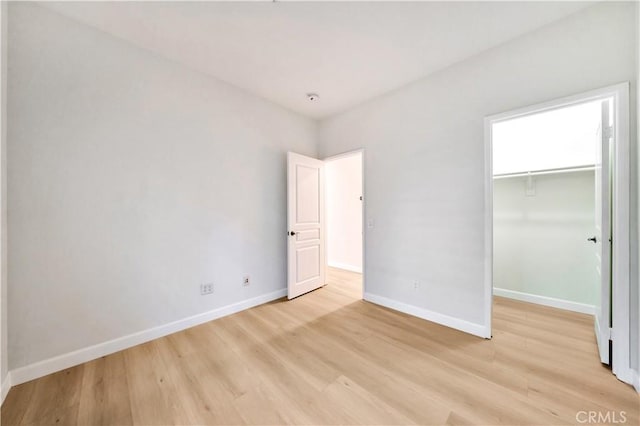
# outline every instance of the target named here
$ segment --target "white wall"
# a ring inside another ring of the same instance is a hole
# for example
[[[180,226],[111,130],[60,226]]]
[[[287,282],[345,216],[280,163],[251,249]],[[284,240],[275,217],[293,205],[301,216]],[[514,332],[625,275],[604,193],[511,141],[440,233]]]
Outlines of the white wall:
[[[542,175],[533,177],[535,196],[525,195],[526,177],[514,177],[494,180],[494,287],[526,294],[547,297],[567,302],[568,307],[576,303],[593,307],[598,305],[599,285],[595,268],[595,245],[586,240],[595,234],[595,212],[594,171]]]
[[[286,151],[291,150],[307,155],[316,156],[316,123],[248,94],[32,4],[12,3],[9,8],[8,144],[9,212],[9,367],[13,369],[68,352],[285,288],[286,282]],[[215,286],[214,295],[200,296],[199,285],[211,281]],[[243,274],[251,274],[251,286],[242,287]]]
[[[360,198],[362,194],[362,152],[338,158],[325,162],[325,177],[326,181],[325,188],[327,219],[326,223],[327,229],[327,253],[329,266],[350,270],[356,272],[362,272],[362,202]]]
[[[631,3],[612,3],[597,5],[393,92],[320,123],[320,154],[326,156],[365,146],[367,220],[374,220],[374,227],[367,230],[365,262],[368,292],[394,304],[468,330],[477,331],[485,327],[484,288],[484,167],[483,118],[489,115],[625,81],[636,82],[635,51],[635,6]],[[635,93],[632,93],[632,135],[635,142]]]

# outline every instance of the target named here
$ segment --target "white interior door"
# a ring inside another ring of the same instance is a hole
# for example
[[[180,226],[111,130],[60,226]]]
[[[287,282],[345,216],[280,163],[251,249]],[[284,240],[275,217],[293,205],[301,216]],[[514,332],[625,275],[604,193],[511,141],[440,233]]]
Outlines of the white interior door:
[[[318,288],[325,284],[325,246],[324,189],[324,162],[316,159],[289,152],[288,157],[288,171],[287,175],[288,195],[288,298],[291,299]]]
[[[595,329],[600,357],[602,363],[609,364],[609,346],[611,323],[611,239],[611,225],[610,150],[612,146],[613,131],[610,122],[609,106],[611,101],[606,99],[602,104],[602,119],[599,131],[595,170],[595,236],[588,239],[595,244],[595,253],[596,269],[600,285],[600,297],[599,304],[596,308]]]

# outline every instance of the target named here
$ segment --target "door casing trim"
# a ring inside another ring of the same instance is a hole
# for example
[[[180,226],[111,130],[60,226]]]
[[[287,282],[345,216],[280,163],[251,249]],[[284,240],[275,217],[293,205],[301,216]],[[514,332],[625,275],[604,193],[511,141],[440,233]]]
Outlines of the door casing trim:
[[[485,187],[485,203],[484,294],[486,337],[491,338],[491,326],[493,290],[493,208],[492,125],[506,120],[552,110],[599,99],[612,98],[615,111],[613,161],[613,213],[611,217],[613,224],[613,239],[612,248],[613,258],[611,267],[613,278],[611,299],[613,311],[613,328],[612,332],[613,348],[612,371],[621,381],[631,384],[633,380],[633,373],[630,364],[629,330],[630,322],[629,302],[630,298],[630,211],[629,134],[629,81],[618,84],[489,116],[484,119]]]

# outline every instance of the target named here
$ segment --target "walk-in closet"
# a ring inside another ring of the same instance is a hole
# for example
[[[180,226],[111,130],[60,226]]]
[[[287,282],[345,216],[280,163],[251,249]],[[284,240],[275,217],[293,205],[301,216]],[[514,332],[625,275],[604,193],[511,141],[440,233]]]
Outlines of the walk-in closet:
[[[586,313],[593,313],[599,297],[599,280],[597,271],[594,238],[596,231],[596,165],[600,159],[597,153],[598,142],[602,129],[602,101],[594,101],[516,118],[493,125],[493,166],[494,294]]]

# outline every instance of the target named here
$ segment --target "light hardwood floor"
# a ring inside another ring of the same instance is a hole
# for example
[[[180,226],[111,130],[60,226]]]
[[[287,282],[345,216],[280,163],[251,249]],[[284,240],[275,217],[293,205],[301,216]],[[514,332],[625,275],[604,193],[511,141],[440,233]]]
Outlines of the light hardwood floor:
[[[628,425],[638,425],[639,397],[631,387],[620,382],[598,361],[591,319],[587,316],[500,298],[495,299],[493,340],[484,340],[359,300],[361,292],[359,274],[331,269],[329,285],[292,301],[276,301],[144,344],[13,388],[1,409],[2,425],[253,424],[538,424],[574,424],[579,411],[615,412],[619,421],[623,410]]]

